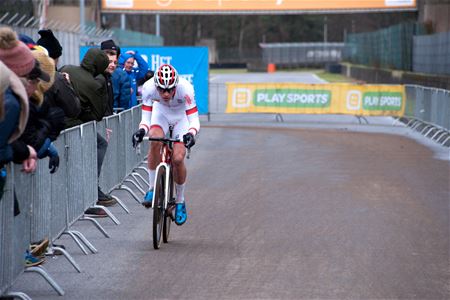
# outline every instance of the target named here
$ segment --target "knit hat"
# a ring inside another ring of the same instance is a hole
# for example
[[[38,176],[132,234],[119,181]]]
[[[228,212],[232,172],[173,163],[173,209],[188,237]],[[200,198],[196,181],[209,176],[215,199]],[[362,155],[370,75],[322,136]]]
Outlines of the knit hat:
[[[62,47],[59,42],[56,38],[53,33],[51,29],[47,29],[45,30],[39,30],[38,33],[41,37],[41,38],[37,40],[37,44],[42,46],[47,49],[50,57],[54,59],[55,59],[59,58],[62,54]]]
[[[26,76],[33,68],[35,64],[35,60],[30,50],[25,44],[17,39],[17,35],[11,28],[7,27],[0,27],[0,60],[12,71],[19,76]]]
[[[108,40],[101,42],[101,50],[112,50],[116,51],[116,52],[119,57],[120,53],[120,47],[117,46],[114,41],[110,39],[111,40]]]
[[[41,80],[38,84],[36,90],[33,94],[33,98],[36,100],[38,105],[39,105],[43,102],[44,94],[54,83],[55,69],[55,65],[53,59],[50,58],[44,51],[40,50],[33,50],[32,53],[35,58],[39,63],[41,71],[43,71],[49,75],[49,81],[47,82]]]
[[[114,41],[110,39],[111,40],[108,40],[101,42],[101,50],[113,50],[117,51],[117,47]]]
[[[34,47],[36,44],[36,43],[32,38],[27,35],[19,33],[18,35],[18,39],[27,45],[30,49]]]

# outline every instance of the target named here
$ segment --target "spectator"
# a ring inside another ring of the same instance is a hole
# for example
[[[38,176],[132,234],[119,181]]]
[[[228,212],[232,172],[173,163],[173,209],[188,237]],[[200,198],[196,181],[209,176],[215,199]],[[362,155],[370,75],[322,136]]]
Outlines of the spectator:
[[[12,71],[10,77],[10,88],[6,90],[4,95],[5,103],[5,118],[1,126],[8,126],[16,111],[16,115],[18,111],[26,112],[28,117],[28,108],[22,107],[24,102],[20,100],[27,97],[27,91],[34,92],[31,85],[27,85],[28,89],[26,89],[17,76],[23,77],[27,82],[27,76],[30,81],[35,81],[37,78],[31,78],[30,74],[35,67],[35,60],[31,52],[24,43],[18,41],[15,33],[10,27],[0,27],[0,60]],[[5,161],[8,162],[12,154],[12,160],[16,163],[22,163],[23,171],[29,173],[34,171],[36,167],[36,160],[37,158],[35,148],[17,139],[17,134],[8,137],[10,128],[6,127],[2,127],[1,133],[5,135],[3,137],[9,139],[9,146],[2,143],[2,148],[5,147],[8,159]],[[19,132],[23,132],[24,128],[19,127]],[[21,104],[19,109],[17,103]],[[25,102],[28,106],[28,101]],[[25,119],[22,116],[21,120]]]
[[[28,98],[24,87],[17,76],[0,60],[0,169],[4,168],[4,165],[14,160],[19,161],[32,157],[36,158],[36,154],[33,148],[27,147],[18,152],[14,152],[11,143],[18,139],[24,130],[28,119]],[[7,178],[2,176],[2,180]]]
[[[101,83],[98,76],[104,73],[109,64],[108,56],[101,50],[97,48],[90,48],[87,52],[82,61],[80,66],[76,66],[70,65],[62,67],[60,71],[68,73],[75,90],[79,94],[81,105],[81,113],[75,118],[71,118],[65,127],[75,126],[90,121],[101,121],[105,114],[107,103],[107,89],[106,85]],[[101,135],[97,133],[97,168],[98,176],[100,176],[101,169],[104,157],[106,153],[107,146],[107,142]],[[98,205],[109,206],[115,204],[116,200],[109,195],[104,193],[98,185]],[[85,213],[94,216],[106,216],[106,213],[100,209],[90,208]]]
[[[137,51],[128,51],[120,55],[119,60],[119,68],[123,68],[123,69],[128,75],[131,81],[131,90],[132,88],[131,101],[126,109],[137,105],[137,81],[145,77],[148,70],[148,64]],[[137,62],[138,68],[133,67],[135,62]]]
[[[21,137],[10,144],[11,148],[8,147],[14,136],[11,136],[11,130],[16,126],[10,127],[15,123],[14,119],[18,114],[18,110],[24,111],[24,106],[19,102],[27,103],[26,98],[31,96],[37,88],[40,79],[50,82],[50,76],[41,70],[38,63],[35,59],[26,45],[18,40],[16,34],[11,28],[5,27],[0,28],[0,60],[12,70],[9,74],[10,82],[10,88],[4,91],[6,112],[4,121],[0,125],[2,138],[1,147],[6,150],[2,159],[3,163],[8,162],[11,158],[14,162],[18,163],[22,162],[24,172],[33,172],[36,167],[37,154],[35,149],[39,149],[42,140],[38,138],[41,136],[40,132],[35,132],[30,128],[30,124],[35,124],[31,121],[36,117],[30,112],[24,132]],[[26,266],[32,266],[40,264],[44,261],[42,258],[36,258],[26,249],[25,256],[25,262]],[[15,190],[13,190],[14,200],[14,217],[20,213],[19,203],[16,196]],[[35,135],[32,141],[24,137],[32,131],[33,131],[31,136]],[[3,169],[1,178],[5,178],[6,173]],[[9,140],[6,145],[4,141],[9,135]],[[0,74],[7,74],[3,70]],[[20,79],[11,73],[14,72]],[[20,120],[18,124],[24,124]]]
[[[113,94],[114,95],[113,104],[113,110],[120,111],[129,108],[129,104],[131,101],[131,83],[130,78],[126,72],[121,68],[117,68],[117,65],[116,65],[111,77]],[[101,49],[109,56],[106,51],[110,50],[115,51],[117,56],[116,61],[120,55],[120,48],[115,44],[113,40],[106,40],[101,43]]]
[[[117,67],[118,49],[113,40],[109,40],[101,43],[101,50],[107,55],[109,60],[109,64],[102,76],[99,78],[104,77],[105,79],[105,83],[107,87],[107,94],[108,98],[106,111],[105,116],[113,115],[114,97],[113,87],[112,80],[112,75],[115,71]]]
[[[79,98],[70,81],[70,76],[66,73],[62,73],[56,70],[55,75],[54,83],[45,94],[45,96],[50,106],[57,106],[63,110],[66,118],[66,122],[68,122],[68,118],[76,118],[81,111],[80,102]],[[43,29],[38,32],[42,37],[37,42],[38,45],[44,47],[47,51],[49,55],[48,56],[53,60],[55,69],[59,59],[62,54],[63,49],[51,30],[47,29],[48,30]],[[33,41],[30,39],[26,39],[26,36],[22,36],[34,50],[36,47],[32,45]]]

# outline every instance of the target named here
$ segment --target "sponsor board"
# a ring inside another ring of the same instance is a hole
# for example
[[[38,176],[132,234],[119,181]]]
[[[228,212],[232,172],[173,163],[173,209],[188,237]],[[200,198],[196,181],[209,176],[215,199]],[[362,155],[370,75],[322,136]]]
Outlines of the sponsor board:
[[[247,84],[227,83],[228,94],[227,113],[294,113],[317,114],[341,114],[364,115],[379,115],[402,116],[405,108],[405,87],[400,85],[363,85],[341,84],[297,84],[289,83]]]

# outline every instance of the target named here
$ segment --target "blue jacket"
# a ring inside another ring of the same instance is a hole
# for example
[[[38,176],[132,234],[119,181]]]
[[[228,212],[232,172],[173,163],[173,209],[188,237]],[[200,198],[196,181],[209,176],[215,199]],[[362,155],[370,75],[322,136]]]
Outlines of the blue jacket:
[[[131,98],[131,83],[130,78],[127,73],[120,68],[116,68],[112,75],[111,80],[112,80],[114,100],[113,105],[114,108],[122,108],[125,110],[130,108]]]
[[[124,53],[120,55],[118,63],[119,68],[124,69],[124,64],[129,58],[134,57],[138,65],[138,68],[134,68],[129,72],[125,71],[128,75],[131,81],[132,94],[131,95],[131,101],[129,107],[133,107],[133,106],[137,105],[137,80],[144,78],[148,70],[148,64],[141,56],[136,50],[134,56],[128,53]]]
[[[18,125],[20,112],[21,108],[18,100],[9,87],[4,94],[4,104],[5,112],[4,119],[0,121],[0,166],[9,162],[13,160],[13,151],[11,145],[7,143],[9,139],[17,127]]]

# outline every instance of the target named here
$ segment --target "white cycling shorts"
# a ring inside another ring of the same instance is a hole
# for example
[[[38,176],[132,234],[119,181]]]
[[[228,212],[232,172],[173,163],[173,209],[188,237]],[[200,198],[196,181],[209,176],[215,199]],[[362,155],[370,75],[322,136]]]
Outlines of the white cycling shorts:
[[[154,102],[153,107],[151,119],[150,128],[156,126],[161,127],[165,135],[167,135],[169,130],[169,126],[173,124],[174,128],[172,138],[178,139],[182,142],[183,135],[187,133],[189,129],[189,123],[184,106],[181,106],[177,109],[173,109],[165,105],[162,105],[158,102]]]

